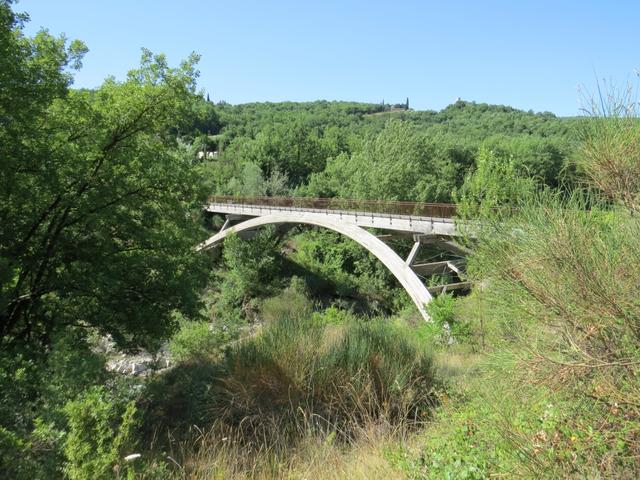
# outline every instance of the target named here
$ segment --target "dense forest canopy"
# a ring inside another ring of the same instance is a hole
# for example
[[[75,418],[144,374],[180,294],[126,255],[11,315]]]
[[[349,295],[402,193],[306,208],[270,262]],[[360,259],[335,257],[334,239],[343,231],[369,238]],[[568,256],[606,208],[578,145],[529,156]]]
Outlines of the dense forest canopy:
[[[535,178],[540,185],[556,186],[572,178],[565,168],[575,146],[575,130],[580,119],[559,118],[550,113],[523,112],[510,107],[480,104],[460,100],[441,111],[385,111],[384,105],[323,101],[304,103],[258,103],[233,106],[222,102],[215,106],[220,120],[219,129],[204,136],[197,146],[217,151],[217,161],[211,162],[212,192],[219,194],[250,195],[298,195],[324,197],[343,197],[451,202],[453,191],[461,186],[466,173],[474,167],[474,160],[481,146],[488,148],[505,161],[513,162],[520,175]]]

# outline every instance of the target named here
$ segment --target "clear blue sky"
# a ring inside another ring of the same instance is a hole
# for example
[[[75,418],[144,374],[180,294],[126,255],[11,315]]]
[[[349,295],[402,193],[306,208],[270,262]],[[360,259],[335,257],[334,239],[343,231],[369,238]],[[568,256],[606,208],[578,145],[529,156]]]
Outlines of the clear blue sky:
[[[640,67],[640,1],[614,0],[545,0],[349,1],[293,1],[109,0],[21,0],[13,9],[30,13],[29,35],[44,25],[53,33],[83,40],[89,48],[82,71],[76,75],[76,87],[95,87],[108,75],[121,76],[138,63],[141,47],[165,53],[174,65],[194,50],[202,55],[200,86],[211,94],[214,101],[225,100],[233,104],[254,101],[352,100],[370,102],[401,102],[408,96],[414,109],[441,109],[457,98],[508,105],[527,110],[550,111],[560,115],[576,115],[579,108],[579,85],[593,90],[596,74],[619,85],[635,79],[634,69]]]

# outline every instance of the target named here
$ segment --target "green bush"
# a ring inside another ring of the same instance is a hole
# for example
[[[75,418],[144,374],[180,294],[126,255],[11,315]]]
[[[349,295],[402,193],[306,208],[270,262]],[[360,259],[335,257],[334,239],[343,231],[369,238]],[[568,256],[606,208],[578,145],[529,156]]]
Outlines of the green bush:
[[[0,426],[0,467],[5,477],[18,480],[25,480],[34,478],[35,474],[38,470],[36,466],[32,462],[29,453],[30,442],[20,437],[14,432]]]
[[[0,472],[11,472],[8,478],[48,478],[59,476],[64,462],[63,442],[68,426],[64,408],[65,404],[92,386],[106,381],[108,377],[102,357],[90,350],[85,339],[85,331],[69,329],[64,332],[54,332],[51,336],[51,346],[45,351],[23,347],[11,348],[0,352],[0,440]]]
[[[511,208],[523,202],[534,192],[536,183],[532,178],[520,175],[516,167],[513,157],[501,157],[498,153],[481,146],[476,157],[476,169],[466,175],[464,183],[458,190],[454,190],[454,201],[457,205],[457,215],[462,218],[473,219],[480,217],[492,217],[499,213],[510,212]]]
[[[640,450],[638,425],[640,390],[636,366],[640,360],[638,282],[640,267],[640,220],[629,212],[600,205],[591,198],[576,197],[567,199],[545,194],[525,205],[510,219],[487,226],[487,231],[481,233],[476,250],[469,260],[469,276],[483,287],[476,291],[473,300],[488,326],[488,343],[496,361],[481,377],[482,383],[472,392],[476,397],[461,413],[443,420],[448,432],[463,431],[474,411],[483,413],[473,418],[474,440],[467,441],[463,434],[431,439],[437,445],[431,458],[452,469],[457,455],[476,465],[485,461],[481,476],[494,473],[535,478],[636,478],[639,472],[637,461]],[[482,452],[490,448],[499,455],[491,460]],[[445,466],[432,471],[445,475]],[[472,451],[471,444],[481,449]]]
[[[397,282],[387,268],[373,255],[356,242],[335,232],[321,230],[317,231],[312,230],[296,235],[294,239],[295,251],[289,256],[293,261],[313,275],[322,279],[330,285],[330,290],[323,286],[322,296],[329,296],[335,301],[348,301],[360,312],[371,315],[378,315],[387,313],[402,306],[404,299],[401,288],[397,288]]]
[[[609,112],[595,111],[596,116],[585,122],[581,132],[582,143],[578,153],[574,156],[574,163],[588,184],[599,191],[609,201],[620,204],[637,213],[640,209],[640,125],[638,121],[638,102],[629,98],[624,101],[625,105],[612,105],[614,111]],[[604,101],[612,101],[611,96]],[[606,115],[605,119],[599,115]]]
[[[263,320],[268,323],[277,321],[283,318],[288,318],[294,316],[304,316],[311,315],[313,305],[308,295],[306,284],[303,279],[293,276],[290,281],[290,285],[277,296],[266,299],[263,303],[261,311]]]
[[[456,299],[450,294],[445,293],[437,296],[430,302],[426,306],[426,310],[432,320],[421,328],[422,335],[424,339],[437,345],[449,345],[458,342],[464,342],[470,339],[472,332],[471,323],[465,319],[456,314]]]
[[[134,453],[135,442],[133,436],[137,423],[135,401],[120,402],[101,387],[94,387],[65,406],[69,429],[64,445],[64,451],[66,458],[65,473],[71,480],[109,479],[114,477],[114,472],[118,472],[127,468],[123,463],[124,456]]]
[[[338,308],[335,306],[330,306],[320,312],[314,312],[312,315],[311,320],[321,325],[341,325],[353,320],[355,318],[353,314],[343,309]]]
[[[267,227],[259,232],[249,241],[245,241],[236,234],[229,235],[225,241],[223,253],[223,257],[226,268],[222,274],[224,281],[221,287],[222,294],[229,297],[228,302],[239,304],[255,296],[264,295],[272,291],[271,286],[279,271],[278,254],[278,239],[275,235],[275,228]]]
[[[209,357],[215,354],[223,344],[233,338],[234,332],[233,333],[228,325],[225,331],[221,326],[212,331],[212,326],[209,322],[197,321],[185,321],[181,322],[180,328],[168,343],[168,349],[173,360],[177,362],[181,362],[202,357]]]
[[[430,356],[404,331],[381,321],[359,322],[352,321],[342,327],[326,326],[307,318],[288,317],[269,324],[261,335],[229,350],[224,361],[224,375],[210,394],[210,411],[229,426],[242,429],[248,439],[268,437],[295,437],[308,428],[337,429],[341,438],[346,439],[366,421],[385,419],[399,424],[422,416],[430,403],[433,378]]]

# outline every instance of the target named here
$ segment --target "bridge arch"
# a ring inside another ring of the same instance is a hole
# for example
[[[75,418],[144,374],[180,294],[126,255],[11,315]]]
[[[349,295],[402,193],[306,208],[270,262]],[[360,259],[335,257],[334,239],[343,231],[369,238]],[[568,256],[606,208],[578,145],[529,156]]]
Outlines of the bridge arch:
[[[433,298],[421,280],[404,260],[387,245],[374,235],[357,225],[321,213],[281,211],[281,212],[268,214],[243,221],[212,236],[199,246],[199,250],[208,250],[221,242],[232,232],[238,233],[255,229],[262,226],[284,224],[289,223],[315,225],[335,231],[355,241],[366,249],[382,262],[396,278],[407,292],[425,320],[430,320],[424,306]]]

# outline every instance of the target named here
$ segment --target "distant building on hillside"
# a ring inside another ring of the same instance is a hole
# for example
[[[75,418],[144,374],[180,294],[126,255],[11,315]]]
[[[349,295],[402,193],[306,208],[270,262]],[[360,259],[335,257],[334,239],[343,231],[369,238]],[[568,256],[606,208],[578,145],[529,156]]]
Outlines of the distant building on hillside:
[[[382,106],[384,107],[384,111],[397,112],[406,111],[410,111],[409,104],[409,99],[407,96],[406,102],[401,104],[402,103],[392,104],[385,104],[384,99],[382,102]]]

